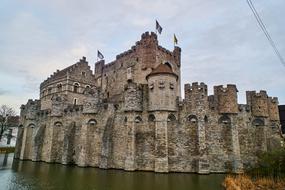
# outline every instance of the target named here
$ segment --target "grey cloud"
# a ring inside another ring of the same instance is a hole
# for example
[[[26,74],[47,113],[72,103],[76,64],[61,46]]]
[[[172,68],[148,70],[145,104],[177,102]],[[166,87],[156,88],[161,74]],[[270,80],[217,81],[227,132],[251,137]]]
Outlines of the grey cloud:
[[[257,24],[245,1],[225,0],[202,1],[198,0],[160,0],[156,1],[144,0],[100,1],[54,0],[46,1],[28,0],[27,3],[44,12],[49,19],[38,17],[31,12],[20,11],[7,26],[3,24],[4,31],[4,37],[0,37],[1,43],[4,39],[5,48],[0,46],[0,54],[1,68],[8,72],[18,71],[18,73],[26,83],[23,87],[25,91],[38,93],[39,83],[55,70],[63,68],[77,61],[78,49],[87,49],[86,54],[91,63],[95,60],[95,53],[97,49],[101,49],[107,59],[112,59],[119,53],[135,43],[141,33],[147,30],[154,30],[153,20],[158,18],[164,28],[163,33],[159,38],[161,45],[173,48],[171,41],[173,33],[177,33],[179,44],[182,48],[182,76],[184,82],[205,81],[209,86],[218,84],[237,83],[242,95],[245,90],[265,88],[276,93],[280,98],[284,96],[276,84],[284,86],[285,79],[282,73],[284,69],[277,60],[263,34]],[[256,2],[256,6],[281,52],[285,56],[284,34],[285,28],[283,22],[284,14],[281,8],[285,5],[283,0],[269,1],[261,0]],[[25,68],[19,72],[18,68]],[[278,83],[271,82],[278,79]]]
[[[0,96],[3,95],[5,95],[9,93],[9,91],[4,89],[0,88]]]

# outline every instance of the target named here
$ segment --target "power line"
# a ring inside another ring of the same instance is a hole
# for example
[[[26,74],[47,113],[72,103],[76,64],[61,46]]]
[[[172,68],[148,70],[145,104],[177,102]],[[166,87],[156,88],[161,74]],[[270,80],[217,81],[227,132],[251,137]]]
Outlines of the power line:
[[[279,51],[276,46],[275,42],[272,39],[266,28],[266,27],[259,15],[254,6],[251,0],[247,0],[247,2],[257,21],[262,30],[267,38],[275,53],[279,59],[281,63],[285,66],[285,62]]]

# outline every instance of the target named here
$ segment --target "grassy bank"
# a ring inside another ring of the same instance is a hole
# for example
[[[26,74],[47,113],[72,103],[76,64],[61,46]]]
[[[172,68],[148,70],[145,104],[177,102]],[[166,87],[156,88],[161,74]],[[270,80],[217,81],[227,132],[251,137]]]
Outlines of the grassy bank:
[[[15,147],[0,147],[0,152],[1,154],[6,153],[13,153],[15,151]]]
[[[225,177],[223,184],[226,190],[285,190],[285,149],[279,149],[268,152],[262,153],[257,155],[258,159],[256,165],[246,170],[244,175],[230,175]]]
[[[224,181],[223,184],[226,190],[284,190],[285,188],[285,178],[278,178],[274,179],[274,178],[265,177],[259,178],[260,177],[254,178],[250,177],[246,175],[238,175],[236,176],[227,176]]]

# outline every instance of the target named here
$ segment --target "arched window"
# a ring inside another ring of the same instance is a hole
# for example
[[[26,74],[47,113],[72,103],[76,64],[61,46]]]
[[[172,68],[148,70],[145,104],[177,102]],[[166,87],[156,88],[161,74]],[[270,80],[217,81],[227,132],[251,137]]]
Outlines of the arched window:
[[[156,119],[154,115],[152,114],[150,114],[148,118],[148,121],[151,122],[155,122],[155,118]]]
[[[79,83],[74,83],[73,88],[73,92],[78,93],[79,91]]]
[[[194,124],[198,122],[197,116],[194,115],[190,115],[187,117],[187,121]]]
[[[61,127],[62,125],[62,123],[58,121],[54,123],[54,127]]]
[[[171,122],[176,121],[176,118],[174,114],[169,114],[167,121],[167,122]]]
[[[140,116],[136,116],[135,121],[134,119],[135,123],[141,123],[142,122],[142,118]]]
[[[257,126],[264,126],[265,125],[264,120],[260,118],[257,118],[253,120],[252,125]]]
[[[77,105],[77,98],[74,98],[73,103],[75,105]]]
[[[90,85],[86,85],[85,88],[86,90],[90,89]]]
[[[57,92],[61,92],[62,90],[62,84],[60,83],[58,84],[57,85]]]
[[[127,123],[128,120],[126,116],[124,119],[125,124],[126,123]]]
[[[28,127],[33,128],[36,126],[32,123],[33,124],[29,124]]]
[[[88,125],[91,126],[95,126],[97,123],[98,122],[94,119],[90,119],[88,122]]]
[[[224,115],[220,117],[219,122],[219,123],[227,125],[230,125],[231,123],[231,119],[226,115]]]

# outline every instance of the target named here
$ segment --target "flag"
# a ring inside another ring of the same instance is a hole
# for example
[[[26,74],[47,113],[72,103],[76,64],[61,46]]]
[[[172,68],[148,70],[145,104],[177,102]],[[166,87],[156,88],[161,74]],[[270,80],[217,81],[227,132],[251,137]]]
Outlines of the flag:
[[[98,50],[97,53],[97,57],[100,59],[104,59],[104,57],[102,53]]]
[[[178,42],[176,35],[174,33],[174,46],[176,44],[177,46]]]
[[[162,28],[156,19],[156,30],[157,30],[160,35],[162,31]]]

